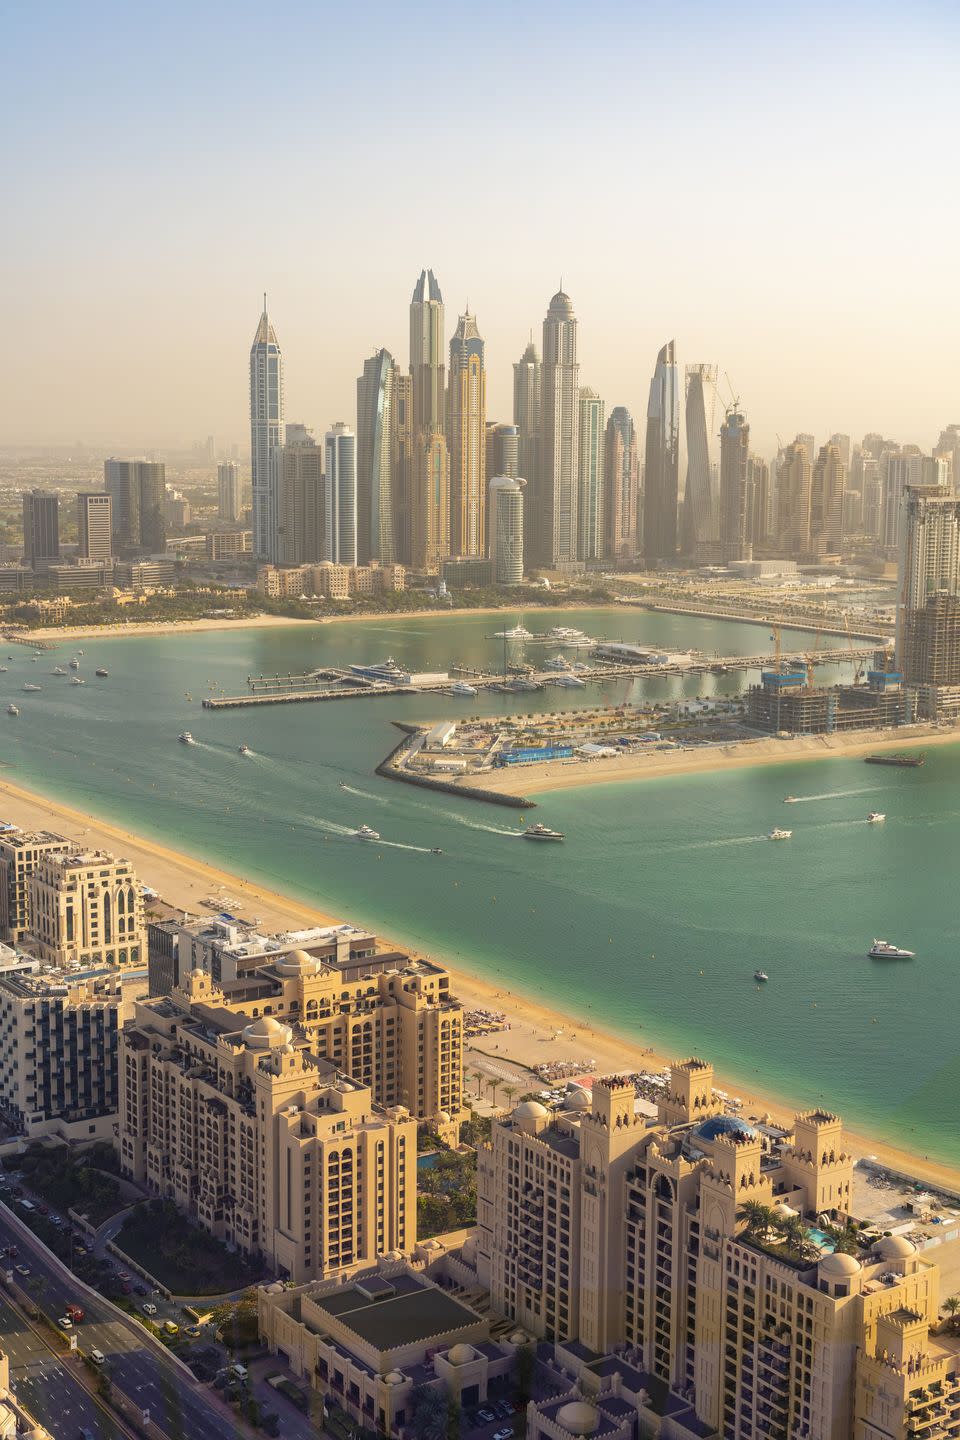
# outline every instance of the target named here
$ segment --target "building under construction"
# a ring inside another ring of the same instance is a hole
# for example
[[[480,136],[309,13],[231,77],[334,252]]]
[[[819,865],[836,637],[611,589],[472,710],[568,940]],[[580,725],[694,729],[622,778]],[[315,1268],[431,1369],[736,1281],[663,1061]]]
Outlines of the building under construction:
[[[811,685],[806,671],[763,671],[760,685],[751,686],[747,698],[748,722],[751,727],[768,733],[787,732],[791,734],[826,734],[844,730],[892,727],[912,723],[916,716],[917,694],[915,689],[904,684],[901,674],[880,670],[868,671],[867,683],[826,687]]]
[[[906,611],[901,622],[901,662],[905,680],[918,691],[920,714],[929,719],[956,718],[960,713],[960,596],[941,591],[932,595],[919,607]]]

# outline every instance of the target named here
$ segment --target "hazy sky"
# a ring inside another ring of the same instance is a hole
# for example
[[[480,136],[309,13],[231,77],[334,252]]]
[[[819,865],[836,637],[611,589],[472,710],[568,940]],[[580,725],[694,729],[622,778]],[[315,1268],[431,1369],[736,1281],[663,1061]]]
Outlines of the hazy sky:
[[[159,1],[7,0],[3,8],[0,171],[6,343],[0,349],[0,442],[84,442],[137,449],[186,443],[208,434],[247,446],[248,351],[265,289],[286,360],[286,416],[322,429],[336,418],[355,419],[355,378],[367,353],[383,343],[408,363],[407,304],[421,266],[434,266],[446,300],[448,334],[468,299],[487,343],[489,417],[510,420],[512,365],[562,278],[579,315],[582,382],[641,417],[657,348],[675,336],[681,363],[712,360],[730,375],[762,451],[794,433],[875,430],[929,447],[944,423],[960,421],[957,170],[960,9],[955,3],[703,3],[693,0],[433,4]]]

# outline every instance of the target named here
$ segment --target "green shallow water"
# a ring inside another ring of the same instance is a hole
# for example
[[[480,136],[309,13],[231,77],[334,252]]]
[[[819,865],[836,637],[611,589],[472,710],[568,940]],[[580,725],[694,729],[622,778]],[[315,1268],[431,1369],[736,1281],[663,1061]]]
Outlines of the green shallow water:
[[[215,713],[199,707],[211,684],[239,693],[247,675],[386,657],[434,670],[457,660],[496,665],[501,643],[487,638],[513,617],[474,616],[332,624],[307,631],[263,630],[84,641],[83,688],[48,673],[72,648],[35,663],[17,648],[0,680],[0,707],[15,698],[21,718],[0,717],[0,756],[11,778],[463,965],[639,1040],[705,1056],[746,1084],[842,1110],[850,1121],[931,1156],[960,1163],[957,1105],[960,1094],[960,925],[955,897],[960,826],[960,746],[933,748],[922,771],[884,769],[853,760],[806,762],[544,794],[537,816],[568,834],[565,846],[534,846],[517,839],[517,812],[410,789],[371,774],[398,736],[390,721],[545,708],[737,689],[740,676],[675,678],[510,698],[374,700]],[[616,610],[528,616],[531,630],[563,622],[609,638],[635,638],[726,654],[763,652],[770,644],[763,627]],[[919,952],[913,963],[873,963],[863,953],[878,934]],[[360,845],[348,833],[362,822],[382,832],[382,844]],[[775,823],[793,828],[792,841],[772,845],[763,837]],[[175,743],[183,727],[195,733],[197,747]],[[866,824],[871,809],[887,812],[885,826]],[[751,978],[759,966],[772,976],[761,988]],[[41,694],[23,694],[24,680],[43,685]],[[108,681],[93,679],[98,663],[111,669]],[[242,741],[255,751],[247,760],[236,753]],[[784,807],[789,792],[803,803]]]

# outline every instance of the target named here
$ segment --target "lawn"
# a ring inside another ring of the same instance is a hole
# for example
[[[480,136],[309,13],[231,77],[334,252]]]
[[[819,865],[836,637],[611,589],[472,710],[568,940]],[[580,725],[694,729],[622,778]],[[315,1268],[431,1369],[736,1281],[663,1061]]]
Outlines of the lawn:
[[[154,1200],[132,1213],[115,1239],[119,1248],[175,1295],[213,1295],[240,1289],[257,1283],[268,1276],[265,1266],[248,1263],[241,1255],[229,1252],[223,1244],[195,1226],[168,1201]]]

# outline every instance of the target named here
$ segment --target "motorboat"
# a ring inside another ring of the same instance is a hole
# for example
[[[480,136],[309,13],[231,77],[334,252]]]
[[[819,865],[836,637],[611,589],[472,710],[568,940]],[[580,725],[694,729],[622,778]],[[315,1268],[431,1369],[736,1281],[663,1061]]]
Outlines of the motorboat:
[[[9,667],[5,666],[0,666],[0,673],[8,673],[8,671]]]
[[[109,676],[109,672],[106,668],[100,667],[95,670],[96,676],[100,678],[106,678]],[[189,696],[186,698],[190,698]]]
[[[867,953],[869,958],[882,959],[902,959],[915,958],[915,952],[897,946],[887,940],[875,938],[871,947]]]
[[[19,707],[12,703],[7,706],[7,714],[14,717],[19,716],[20,712]]]
[[[776,827],[768,834],[768,839],[772,841],[780,841],[789,839],[792,835],[792,830],[787,830]]]
[[[186,745],[195,745],[196,742],[190,731],[184,730],[177,737],[179,742]]]
[[[555,656],[544,661],[544,669],[549,670],[563,672],[569,672],[571,668],[570,663],[564,656]]]
[[[68,662],[71,669],[76,670],[80,668],[80,662],[78,658],[74,657]]]
[[[886,818],[885,812],[878,812],[870,811],[867,817],[868,824],[879,824],[884,822]]]
[[[456,681],[451,685],[450,690],[452,695],[467,697],[472,697],[476,696],[478,692],[477,688],[464,681]]]
[[[760,983],[769,981],[769,976],[763,969],[757,969],[754,973],[754,980]]]
[[[443,850],[439,847],[432,847],[430,853],[436,855],[443,855]]]
[[[789,804],[798,803],[798,797],[791,795],[789,795],[784,798],[784,803]]]
[[[85,682],[81,677],[77,675],[73,675],[71,678],[70,683],[75,686],[81,686],[85,684]]]
[[[532,632],[528,631],[522,624],[518,624],[510,629],[498,632],[495,632],[495,638],[499,638],[511,641],[524,641],[532,639]]]
[[[585,681],[579,676],[572,673],[566,673],[555,676],[553,683],[559,686],[570,688],[585,688]]]
[[[27,682],[23,686],[23,690],[26,692],[39,692],[42,688],[41,686]]]
[[[66,676],[68,672],[64,667],[58,665],[50,672],[55,676]]]
[[[535,841],[562,841],[566,838],[563,833],[550,829],[543,824],[539,822],[522,832],[524,839]]]
[[[391,655],[382,662],[366,665],[352,664],[348,667],[352,673],[363,678],[390,683],[406,685],[410,684],[410,674],[402,669]]]
[[[377,841],[381,839],[380,834],[364,823],[354,833],[355,838],[366,841]]]
[[[238,752],[240,755],[247,756],[252,753],[249,746],[245,743],[241,743],[238,748]]]

